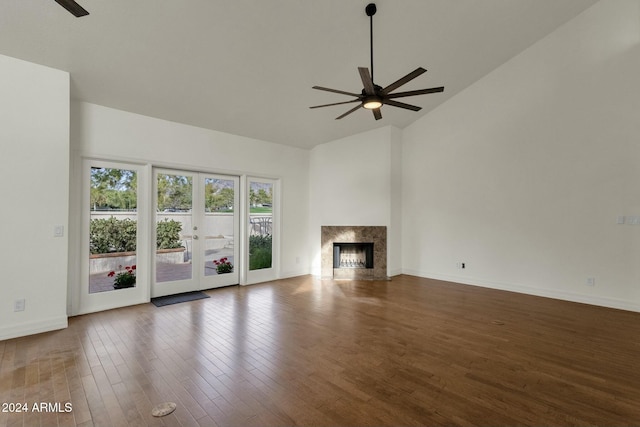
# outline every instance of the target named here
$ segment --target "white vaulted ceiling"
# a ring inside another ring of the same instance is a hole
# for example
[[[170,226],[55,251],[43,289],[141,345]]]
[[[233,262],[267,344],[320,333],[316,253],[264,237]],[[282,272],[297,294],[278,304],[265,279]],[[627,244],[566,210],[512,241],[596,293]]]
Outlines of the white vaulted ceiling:
[[[374,16],[375,82],[383,87],[422,65],[428,72],[402,87],[402,91],[445,85],[444,93],[402,99],[423,108],[419,113],[386,106],[382,107],[383,120],[375,121],[370,111],[360,110],[341,120],[333,120],[352,106],[348,105],[311,110],[308,106],[350,100],[346,96],[313,90],[313,84],[358,93],[362,85],[356,67],[369,65],[369,19],[364,12],[367,0],[78,0],[91,14],[77,19],[52,0],[1,0],[0,21],[0,53],[71,72],[72,98],[145,115],[304,148],[385,125],[405,127],[595,3],[596,0],[377,0],[378,13]]]

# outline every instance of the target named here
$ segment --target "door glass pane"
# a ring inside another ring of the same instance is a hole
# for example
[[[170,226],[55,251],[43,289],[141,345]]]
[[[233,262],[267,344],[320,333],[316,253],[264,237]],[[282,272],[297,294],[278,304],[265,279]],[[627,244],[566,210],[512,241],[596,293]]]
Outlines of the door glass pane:
[[[89,246],[90,250],[89,271],[89,293],[95,293],[136,286],[136,250],[137,228],[137,175],[135,171],[125,169],[92,167],[90,174],[90,225]]]
[[[273,184],[265,182],[251,181],[249,185],[249,202],[250,206],[249,221],[249,270],[256,270],[272,267],[272,236],[273,214]]]
[[[192,279],[192,244],[193,240],[192,201],[193,180],[191,176],[167,174],[157,174],[157,183],[156,230],[157,235],[156,244],[156,282],[162,282]]]
[[[204,275],[207,276],[232,272],[235,267],[234,252],[234,218],[235,208],[234,204],[235,188],[233,180],[214,178],[204,178],[204,220],[203,229],[199,235],[203,238],[204,266]]]

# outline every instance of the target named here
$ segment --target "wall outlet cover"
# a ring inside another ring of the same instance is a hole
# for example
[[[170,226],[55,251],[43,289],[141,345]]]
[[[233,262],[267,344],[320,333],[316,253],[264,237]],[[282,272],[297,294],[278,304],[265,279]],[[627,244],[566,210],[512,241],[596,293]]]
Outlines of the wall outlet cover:
[[[16,299],[14,302],[14,312],[24,311],[25,309],[26,302],[24,298],[20,299]]]

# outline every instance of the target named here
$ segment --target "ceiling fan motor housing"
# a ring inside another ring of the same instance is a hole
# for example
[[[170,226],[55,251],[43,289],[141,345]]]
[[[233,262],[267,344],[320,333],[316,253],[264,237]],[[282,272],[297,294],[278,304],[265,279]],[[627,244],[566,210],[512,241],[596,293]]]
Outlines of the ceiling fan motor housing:
[[[380,96],[383,89],[382,87],[376,84],[374,84],[374,92],[376,96]],[[368,96],[365,89],[362,89],[361,93],[363,97]]]

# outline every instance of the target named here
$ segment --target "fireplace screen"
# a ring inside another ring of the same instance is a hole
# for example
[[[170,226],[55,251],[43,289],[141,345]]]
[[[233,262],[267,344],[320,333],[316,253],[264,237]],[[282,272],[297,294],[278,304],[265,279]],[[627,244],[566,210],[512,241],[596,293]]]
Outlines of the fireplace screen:
[[[373,243],[333,243],[333,268],[373,268],[374,264],[373,258]]]

